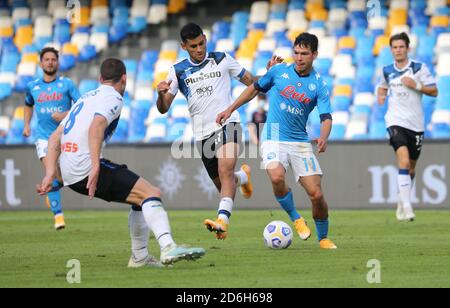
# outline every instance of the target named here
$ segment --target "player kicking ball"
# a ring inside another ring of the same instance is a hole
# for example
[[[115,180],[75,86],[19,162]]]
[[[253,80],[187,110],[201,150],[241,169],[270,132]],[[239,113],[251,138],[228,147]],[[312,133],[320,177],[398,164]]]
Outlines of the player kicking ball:
[[[231,88],[231,77],[248,86],[257,80],[233,58],[226,53],[218,52],[207,53],[207,40],[200,26],[190,23],[183,27],[180,34],[182,42],[181,47],[189,53],[189,58],[181,61],[171,67],[168,80],[160,83],[157,88],[158,92],[157,106],[162,115],[168,112],[179,90],[187,99],[192,120],[195,138],[205,167],[220,194],[221,199],[216,220],[205,219],[204,224],[208,230],[215,233],[217,239],[224,240],[228,234],[228,228],[234,205],[237,187],[239,187],[243,197],[247,199],[251,198],[253,191],[251,180],[251,168],[247,165],[243,165],[239,171],[235,172],[238,154],[241,148],[242,140],[242,130],[238,111],[233,113],[222,126],[217,125],[215,121],[217,115],[232,105]],[[273,58],[269,66],[280,60]]]
[[[324,249],[337,249],[336,245],[328,238],[329,223],[328,216],[328,205],[324,198],[321,185],[322,173],[319,163],[313,152],[313,148],[307,134],[306,127],[309,115],[317,105],[322,122],[321,135],[317,140],[318,152],[323,154],[327,148],[327,143],[332,127],[331,107],[329,93],[326,84],[313,68],[313,63],[318,54],[318,40],[316,36],[308,33],[302,33],[296,40],[294,46],[294,56],[295,64],[289,65],[283,63],[271,68],[266,75],[247,88],[231,107],[217,116],[217,123],[224,123],[234,111],[253,99],[261,92],[268,94],[269,105],[268,119],[263,131],[261,150],[264,164],[272,184],[276,199],[287,213],[294,224],[295,228],[301,239],[306,240],[311,236],[311,232],[305,221],[297,211],[292,192],[286,182],[286,173],[289,166],[293,169],[296,181],[305,189],[312,203],[312,209],[320,247]]]
[[[46,175],[37,189],[39,194],[43,195],[50,191],[56,174],[58,157],[60,161],[61,169],[64,184],[77,193],[109,202],[116,202],[133,205],[133,209],[130,215],[130,229],[132,236],[132,246],[133,254],[128,267],[137,267],[148,265],[157,267],[172,264],[181,260],[196,260],[205,254],[204,248],[189,248],[177,245],[172,238],[171,230],[167,214],[162,205],[160,190],[128,169],[125,165],[116,164],[103,158],[103,148],[117,127],[123,105],[123,95],[125,91],[127,77],[124,63],[116,59],[106,59],[101,66],[101,87],[81,97],[73,107],[68,115],[50,138],[47,158]],[[161,248],[161,255],[160,262],[148,254],[148,235],[149,229],[153,232]]]

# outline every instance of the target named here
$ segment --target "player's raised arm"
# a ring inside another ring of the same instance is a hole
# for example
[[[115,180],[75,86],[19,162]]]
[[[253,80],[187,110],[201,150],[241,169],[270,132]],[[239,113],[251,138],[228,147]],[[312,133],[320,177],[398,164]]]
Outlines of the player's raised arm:
[[[59,126],[55,132],[51,136],[48,143],[48,150],[46,158],[47,163],[45,164],[45,168],[46,174],[42,181],[40,185],[37,186],[37,191],[39,195],[44,195],[51,191],[53,184],[53,180],[56,178],[58,165],[58,160],[60,156],[61,152],[61,137],[64,129],[63,126]]]
[[[179,89],[178,80],[174,67],[172,66],[169,72],[167,79],[158,84],[157,89],[158,94],[157,105],[158,110],[161,114],[165,114],[169,111],[171,104],[172,104]]]
[[[259,91],[255,88],[254,84],[252,84],[242,93],[232,106],[231,106],[225,111],[219,114],[216,120],[216,122],[220,125],[221,125],[227,120],[231,117],[232,113],[253,99],[258,95]]]
[[[416,78],[412,78],[407,76],[402,78],[402,83],[407,87],[413,90],[415,90],[423,94],[434,97],[438,97],[438,91],[435,79],[425,64],[423,64],[421,69],[418,73]]]
[[[260,76],[253,76],[250,72],[246,71],[244,75],[240,80],[241,82],[247,86],[249,86],[256,82],[260,79]],[[268,62],[266,68],[268,70],[269,70],[274,66],[278,64],[280,64],[284,62],[284,59],[278,56],[274,55]]]
[[[162,114],[164,114],[168,112],[173,101],[175,97],[175,95],[174,95],[169,92],[171,88],[171,85],[173,81],[164,81],[159,84],[158,83],[157,90],[158,94],[157,105],[158,111]]]

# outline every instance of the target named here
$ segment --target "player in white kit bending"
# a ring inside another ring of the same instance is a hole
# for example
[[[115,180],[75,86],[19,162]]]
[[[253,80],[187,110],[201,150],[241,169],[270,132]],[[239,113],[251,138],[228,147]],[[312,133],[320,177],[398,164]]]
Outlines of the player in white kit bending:
[[[384,104],[389,90],[388,105],[388,111],[385,118],[390,138],[390,143],[396,152],[399,169],[398,181],[399,193],[399,201],[397,211],[397,219],[401,221],[413,221],[415,217],[410,199],[413,182],[416,172],[416,165],[421,153],[425,129],[422,99],[423,94],[436,97],[438,93],[435,79],[425,64],[408,58],[410,39],[406,33],[400,33],[391,37],[390,42],[391,50],[396,62],[383,68],[380,83],[377,90],[378,104]]]
[[[158,109],[162,114],[167,113],[179,90],[187,99],[192,120],[195,138],[202,157],[203,164],[221,195],[217,221],[206,219],[204,225],[212,232],[216,232],[216,239],[223,240],[227,237],[229,220],[233,209],[237,186],[240,185],[243,197],[247,199],[251,198],[253,191],[251,180],[251,171],[249,165],[243,165],[240,171],[235,172],[238,154],[241,148],[242,136],[239,113],[235,111],[228,121],[222,127],[215,122],[217,114],[227,109],[233,102],[231,94],[231,78],[235,78],[247,86],[256,81],[255,77],[247,71],[234,59],[225,52],[206,52],[207,40],[200,26],[190,23],[183,27],[180,34],[182,42],[181,47],[189,53],[189,58],[181,61],[171,67],[168,80],[161,82],[158,86]],[[269,62],[268,67],[283,60],[275,57]]]
[[[64,185],[69,187],[77,193],[111,202],[116,202],[133,205],[133,209],[130,215],[130,228],[133,254],[128,267],[139,267],[145,265],[157,266],[162,264],[167,265],[185,259],[189,260],[199,258],[205,254],[205,250],[201,248],[188,248],[176,245],[172,237],[171,230],[167,214],[162,206],[161,191],[147,181],[128,169],[126,165],[116,164],[103,158],[103,149],[106,143],[112,135],[118,124],[123,105],[123,95],[125,91],[127,79],[125,65],[119,59],[107,59],[101,65],[101,86],[97,89],[88,93],[80,98],[49,140],[48,157],[49,162],[46,166],[46,175],[38,187],[38,193],[42,195],[50,190],[56,174],[58,157],[59,158]],[[161,248],[161,264],[147,253],[149,230],[153,232]]]

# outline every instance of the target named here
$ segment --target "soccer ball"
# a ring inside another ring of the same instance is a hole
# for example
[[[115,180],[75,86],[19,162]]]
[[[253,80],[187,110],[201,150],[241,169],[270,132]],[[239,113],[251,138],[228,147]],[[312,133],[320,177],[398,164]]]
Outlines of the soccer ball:
[[[289,225],[282,221],[273,221],[266,226],[263,234],[266,246],[272,249],[285,249],[289,247],[292,243],[293,237],[293,231]]]

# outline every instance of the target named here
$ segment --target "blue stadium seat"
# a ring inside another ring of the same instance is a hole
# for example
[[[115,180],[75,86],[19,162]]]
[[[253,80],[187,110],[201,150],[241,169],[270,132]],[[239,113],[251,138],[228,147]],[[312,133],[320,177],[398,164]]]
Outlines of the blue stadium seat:
[[[70,42],[71,37],[70,26],[67,22],[68,21],[64,21],[57,23],[55,27],[53,37],[53,41],[54,41],[62,45],[63,45],[68,42]]]
[[[92,91],[98,88],[99,84],[100,83],[96,80],[91,80],[85,79],[80,82],[79,89],[80,94],[83,95],[88,92]]]
[[[14,89],[17,93],[18,92],[22,93],[26,91],[28,83],[34,80],[34,76],[17,76],[16,83]]]
[[[317,72],[322,76],[329,76],[329,72],[332,65],[332,61],[331,59],[323,58],[318,58],[314,63],[314,67]]]
[[[52,42],[52,37],[40,37],[36,38],[34,43],[35,43],[37,48],[40,50],[44,48],[47,44]]]
[[[376,66],[377,68],[381,68],[388,65],[392,64],[394,61],[391,50],[389,47],[386,47],[381,50],[379,55],[376,61]]]
[[[333,124],[332,130],[330,136],[330,140],[343,140],[345,139],[346,127],[345,125],[339,124],[335,124],[334,126]]]
[[[76,63],[76,59],[75,56],[66,54],[63,54],[60,58],[60,69],[62,72],[66,72],[70,70],[75,67]]]
[[[119,43],[120,42],[124,39],[126,38],[128,31],[128,26],[122,25],[115,25],[111,27],[109,31],[109,42],[113,44]]]
[[[12,121],[11,126],[11,127],[6,138],[6,142],[5,143],[9,145],[16,145],[23,144],[25,143],[25,139],[22,134],[24,127],[24,122],[25,121],[16,119]]]
[[[371,140],[379,140],[386,139],[387,133],[385,120],[382,121],[378,121],[372,122],[369,128],[369,136]]]
[[[372,111],[372,108],[370,106],[366,105],[357,105],[352,107],[353,109],[353,114],[361,114],[370,115]]]
[[[89,45],[86,45],[81,49],[80,54],[78,58],[79,61],[84,62],[88,62],[94,59],[97,55],[96,47],[93,45],[87,44]]]
[[[130,19],[130,25],[129,23],[128,33],[136,34],[140,33],[146,29],[147,27],[147,21],[146,17],[136,17]],[[117,26],[121,28],[126,25],[119,25]]]
[[[231,25],[229,22],[221,21],[217,21],[219,22],[214,23],[212,31],[213,31],[212,36],[212,41],[216,42],[219,40],[224,39],[228,39],[230,35],[231,31]]]
[[[127,120],[121,118],[117,126],[116,130],[110,140],[109,143],[125,143],[127,142],[128,130],[128,126],[129,124]]]
[[[375,104],[373,107],[371,117],[371,122],[379,122],[384,121],[384,118],[387,112],[388,107],[387,103],[381,106],[379,104]]]
[[[150,50],[143,52],[140,63],[144,68],[153,70],[155,64],[158,60],[159,54],[159,52],[154,50]]]
[[[0,83],[0,100],[3,100],[11,96],[13,91],[13,90],[12,86],[8,83]]]
[[[134,142],[140,141],[144,139],[146,134],[146,130],[147,128],[145,124],[146,120],[148,116],[151,105],[151,102],[147,101],[133,101],[131,104],[130,122],[129,129],[129,140],[132,140]],[[167,122],[166,118],[164,122]]]
[[[166,137],[166,141],[169,142],[173,142],[177,140],[178,139],[182,138],[183,135],[186,128],[186,123],[178,122],[179,123],[174,123],[171,125],[170,125],[168,134]]]
[[[332,107],[333,111],[348,111],[351,104],[352,103],[351,99],[345,96],[335,96],[332,100]]]
[[[432,130],[431,134],[434,139],[446,139],[450,138],[450,126],[446,124],[442,123],[437,123],[439,124],[434,124]]]

